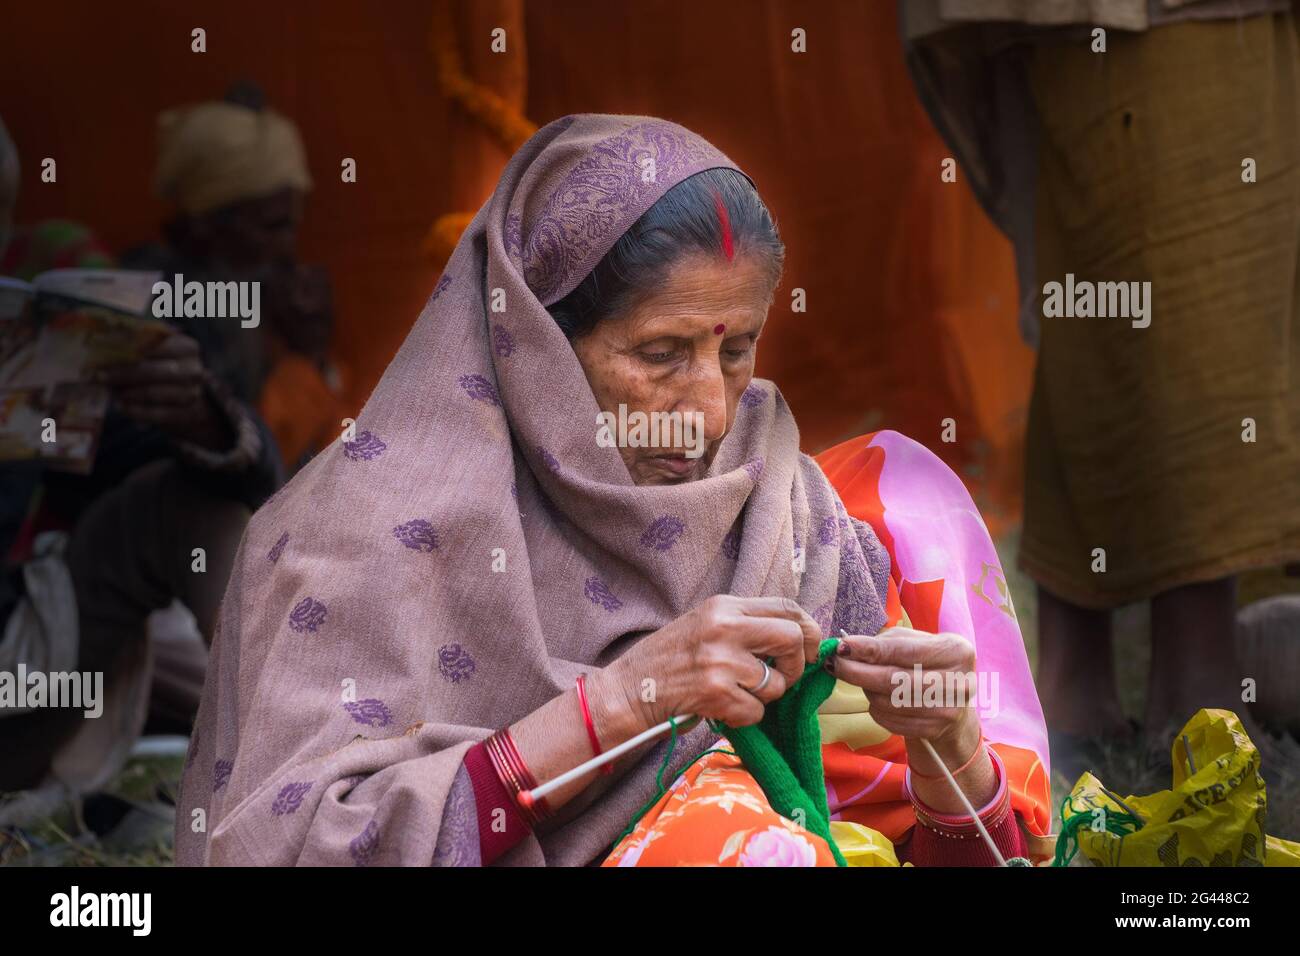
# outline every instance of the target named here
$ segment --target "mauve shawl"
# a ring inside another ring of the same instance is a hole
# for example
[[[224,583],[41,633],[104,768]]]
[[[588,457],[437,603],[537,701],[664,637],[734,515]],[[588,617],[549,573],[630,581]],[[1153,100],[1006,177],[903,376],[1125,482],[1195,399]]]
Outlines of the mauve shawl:
[[[175,860],[180,864],[413,864],[478,861],[473,796],[460,765],[470,746],[571,688],[577,675],[604,666],[644,636],[719,593],[794,597],[828,630],[874,633],[883,625],[889,558],[868,527],[851,519],[816,464],[798,451],[798,433],[789,409],[771,382],[753,381],[705,479],[677,486],[635,486],[616,449],[597,446],[597,404],[570,345],[545,309],[575,288],[634,221],[675,184],[702,170],[735,165],[706,141],[677,125],[649,118],[583,115],[559,119],[538,132],[510,161],[493,195],[467,229],[412,330],[356,421],[355,431],[322,452],[256,514],[247,528],[224,601],[178,804]],[[528,838],[498,862],[581,866],[602,854],[651,794],[666,744],[660,742],[578,817],[553,832]],[[812,549],[800,568],[801,544],[828,522],[854,530],[839,549]],[[681,767],[716,739],[703,723],[678,741],[672,765]]]

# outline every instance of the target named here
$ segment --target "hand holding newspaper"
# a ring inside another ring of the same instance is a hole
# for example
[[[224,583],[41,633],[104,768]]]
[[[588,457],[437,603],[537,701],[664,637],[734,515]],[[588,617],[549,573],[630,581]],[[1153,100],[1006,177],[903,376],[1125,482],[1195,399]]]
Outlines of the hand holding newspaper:
[[[91,471],[109,400],[109,388],[91,381],[97,370],[139,360],[173,332],[168,324],[146,316],[157,273],[114,270],[64,269],[40,274],[30,283],[0,277],[0,461],[41,460],[48,468],[83,473]]]

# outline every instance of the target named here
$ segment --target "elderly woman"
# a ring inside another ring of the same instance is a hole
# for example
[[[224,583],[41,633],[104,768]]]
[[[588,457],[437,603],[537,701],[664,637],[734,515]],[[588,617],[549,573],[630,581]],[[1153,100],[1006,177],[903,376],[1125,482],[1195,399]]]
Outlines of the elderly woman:
[[[1004,855],[1037,855],[1049,821],[1045,729],[995,551],[962,483],[923,447],[887,432],[833,448],[819,464],[799,452],[796,424],[774,385],[753,378],[756,350],[782,266],[783,244],[751,181],[712,145],[673,123],[635,117],[569,116],[542,129],[511,160],[493,196],[469,226],[417,323],[354,425],[258,513],[247,531],[226,600],[178,805],[177,862],[189,864],[833,864],[832,840],[880,862],[993,862],[926,743],[947,766]],[[777,813],[756,780],[711,727],[755,725],[816,658],[823,635],[847,633],[828,665],[839,679],[819,718],[832,839]],[[668,743],[650,743],[534,802],[520,795],[676,714],[707,718],[674,740],[662,791],[656,784]],[[896,693],[918,678],[975,675],[994,692],[979,708]],[[647,446],[637,429],[608,426],[658,414],[696,423]]]

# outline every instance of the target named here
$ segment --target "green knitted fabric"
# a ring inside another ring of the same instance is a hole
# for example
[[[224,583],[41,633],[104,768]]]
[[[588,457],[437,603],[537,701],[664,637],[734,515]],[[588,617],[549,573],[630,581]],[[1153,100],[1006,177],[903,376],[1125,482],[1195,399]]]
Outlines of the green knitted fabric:
[[[833,691],[837,679],[822,666],[835,651],[838,641],[831,637],[821,642],[817,662],[807,665],[802,676],[779,700],[767,705],[764,718],[759,724],[734,729],[718,721],[711,721],[710,726],[730,741],[745,767],[759,783],[773,808],[781,815],[797,822],[826,840],[838,865],[848,865],[831,837],[821,752],[821,738],[817,710]]]

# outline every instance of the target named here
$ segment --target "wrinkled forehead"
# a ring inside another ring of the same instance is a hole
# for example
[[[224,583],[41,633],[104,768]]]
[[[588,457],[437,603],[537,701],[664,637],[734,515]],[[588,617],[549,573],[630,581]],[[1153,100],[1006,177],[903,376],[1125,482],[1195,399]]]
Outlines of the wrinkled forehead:
[[[647,117],[583,115],[558,119],[553,126],[564,124],[564,130],[529,163],[514,192],[504,226],[504,244],[508,256],[518,264],[530,289],[545,307],[552,305],[574,289],[632,224],[673,186],[696,173],[719,167],[738,169],[732,160],[701,137],[676,124]]]

